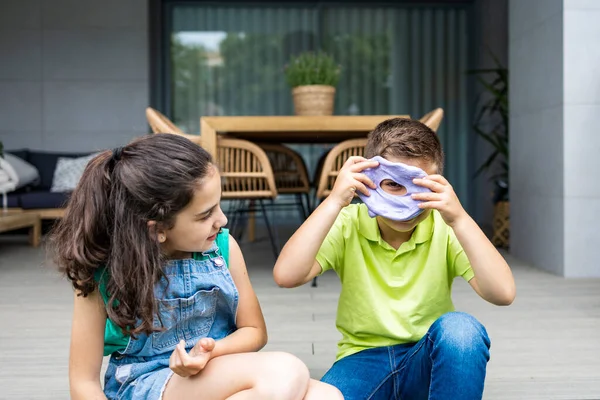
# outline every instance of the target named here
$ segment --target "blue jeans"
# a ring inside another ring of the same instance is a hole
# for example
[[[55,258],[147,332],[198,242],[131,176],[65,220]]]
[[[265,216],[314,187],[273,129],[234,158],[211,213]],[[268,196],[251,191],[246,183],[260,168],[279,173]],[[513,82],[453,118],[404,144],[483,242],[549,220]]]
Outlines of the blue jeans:
[[[458,312],[452,312],[443,315],[435,321],[421,340],[416,343],[369,349],[346,357],[336,362],[321,380],[335,386],[343,393],[345,400],[383,400],[394,399],[411,400],[415,399],[448,400],[469,400],[482,398],[487,364],[489,357],[490,340],[483,325],[470,315]]]

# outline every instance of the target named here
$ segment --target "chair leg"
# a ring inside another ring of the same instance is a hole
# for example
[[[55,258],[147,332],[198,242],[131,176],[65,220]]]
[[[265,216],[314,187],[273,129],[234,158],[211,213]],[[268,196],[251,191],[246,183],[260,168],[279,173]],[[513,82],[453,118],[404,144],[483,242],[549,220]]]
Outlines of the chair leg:
[[[226,214],[228,218],[228,223],[227,225],[229,229],[231,235],[237,240],[239,239],[236,235],[236,226],[237,210],[235,207],[235,200],[231,200],[228,206],[227,212]]]
[[[246,228],[248,224],[248,219],[249,213],[247,205],[246,200],[242,200],[241,199],[238,213],[239,217],[238,218],[237,223],[239,226],[238,230],[239,234],[240,240],[242,239],[245,233]]]
[[[317,277],[314,277],[312,281],[311,287],[317,287]],[[316,196],[315,194],[314,205],[315,210],[316,208],[320,203],[316,198]]]
[[[312,189],[308,192],[310,193],[306,193],[306,201],[308,205],[308,209],[309,213],[313,213],[311,212],[314,211],[315,205],[316,203],[313,202],[313,191]]]
[[[229,223],[231,235],[239,242],[242,239],[243,229],[239,229],[240,221],[242,218],[244,202],[240,200],[233,200],[229,208],[228,213],[231,217]]]
[[[279,251],[275,235],[269,222],[269,217],[268,219],[267,211],[264,205],[264,201],[261,199],[257,201],[259,201],[262,211],[266,226],[270,239],[273,253],[276,259],[277,259],[279,255]]]
[[[296,194],[296,203],[298,207],[300,214],[301,221],[304,222],[308,217],[304,204],[302,194]]]

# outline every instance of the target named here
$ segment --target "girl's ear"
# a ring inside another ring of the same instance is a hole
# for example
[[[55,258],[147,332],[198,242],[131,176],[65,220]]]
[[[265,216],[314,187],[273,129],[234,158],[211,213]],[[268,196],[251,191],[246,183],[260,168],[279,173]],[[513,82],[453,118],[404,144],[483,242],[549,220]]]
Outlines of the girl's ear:
[[[147,224],[149,231],[151,236],[155,236],[159,242],[160,243],[164,243],[166,240],[166,232],[163,230],[159,228],[159,226],[156,221],[150,220]]]

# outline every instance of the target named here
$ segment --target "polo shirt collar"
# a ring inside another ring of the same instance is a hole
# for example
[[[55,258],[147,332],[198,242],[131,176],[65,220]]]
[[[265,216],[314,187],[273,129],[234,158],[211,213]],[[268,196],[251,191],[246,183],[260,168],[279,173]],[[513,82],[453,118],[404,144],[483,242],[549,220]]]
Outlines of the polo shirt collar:
[[[359,233],[368,240],[377,242],[381,242],[381,235],[376,218],[371,218],[368,213],[368,210],[365,204],[361,204],[359,208],[358,217],[359,226],[358,227]],[[434,222],[434,217],[433,213],[437,211],[432,211],[428,217],[417,225],[410,240],[415,242],[417,244],[423,243],[431,239],[433,234]]]

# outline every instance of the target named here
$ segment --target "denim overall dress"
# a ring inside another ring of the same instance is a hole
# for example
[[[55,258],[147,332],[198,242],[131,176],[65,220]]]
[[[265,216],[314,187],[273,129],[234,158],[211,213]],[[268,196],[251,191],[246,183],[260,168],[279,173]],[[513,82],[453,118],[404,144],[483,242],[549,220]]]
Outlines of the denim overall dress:
[[[155,294],[158,301],[158,314],[154,318],[154,327],[161,327],[160,319],[165,330],[147,335],[138,335],[136,339],[130,339],[126,349],[112,354],[106,371],[104,391],[108,399],[143,399],[154,400],[161,399],[167,383],[173,374],[169,367],[169,359],[177,344],[183,339],[188,352],[201,338],[209,337],[219,341],[236,330],[235,321],[239,295],[226,264],[225,259],[219,250],[217,240],[207,252],[193,254],[193,258],[169,261],[164,270],[169,282],[164,279],[155,286]],[[228,239],[227,230],[219,235],[225,234]]]

